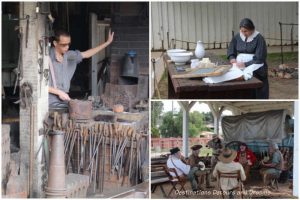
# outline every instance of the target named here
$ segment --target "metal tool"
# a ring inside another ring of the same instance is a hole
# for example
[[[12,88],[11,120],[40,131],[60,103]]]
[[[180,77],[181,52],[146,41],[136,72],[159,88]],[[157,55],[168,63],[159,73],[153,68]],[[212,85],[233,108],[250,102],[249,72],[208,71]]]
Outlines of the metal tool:
[[[131,171],[132,173],[132,168],[133,154],[134,137],[136,137],[135,135],[135,131],[131,136],[131,141],[130,150],[130,154],[129,163],[130,161],[129,166],[129,175],[128,173],[129,180],[129,182],[132,174]]]
[[[41,38],[38,42],[40,50],[39,49],[39,53],[42,57],[44,54],[44,40],[42,39]]]
[[[42,57],[38,59],[39,70],[38,71],[40,78],[40,82],[39,80],[40,84],[40,90],[39,93],[41,97],[42,86],[42,83],[44,75],[43,73],[44,73],[43,67],[44,69],[43,62],[43,58]]]
[[[29,22],[30,16],[28,15],[26,15],[26,36],[25,47],[27,48],[28,47],[28,43],[29,31]]]

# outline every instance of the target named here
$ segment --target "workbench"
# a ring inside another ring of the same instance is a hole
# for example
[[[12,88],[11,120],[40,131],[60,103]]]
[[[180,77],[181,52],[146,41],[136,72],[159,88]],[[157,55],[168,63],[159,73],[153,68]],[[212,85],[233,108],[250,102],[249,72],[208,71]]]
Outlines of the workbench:
[[[214,84],[206,83],[200,78],[189,79],[187,78],[172,78],[172,75],[180,74],[182,72],[177,72],[174,63],[170,62],[170,58],[165,54],[164,57],[164,61],[166,64],[168,72],[168,99],[257,99],[255,91],[259,88],[263,86],[263,82],[254,77],[249,80],[245,81],[231,81],[220,83]],[[210,58],[211,62],[220,64],[229,64],[224,62],[221,58],[213,54],[209,54],[205,56]],[[182,67],[186,68],[190,67],[188,63]]]

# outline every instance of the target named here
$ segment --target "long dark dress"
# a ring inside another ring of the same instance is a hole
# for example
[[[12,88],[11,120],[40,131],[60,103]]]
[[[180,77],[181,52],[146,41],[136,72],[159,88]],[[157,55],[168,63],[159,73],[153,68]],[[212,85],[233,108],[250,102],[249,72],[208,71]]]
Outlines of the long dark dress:
[[[264,63],[264,65],[255,71],[253,72],[254,76],[263,82],[263,87],[256,90],[256,98],[261,99],[268,99],[269,97],[269,93],[268,72],[268,67],[266,62],[267,52],[267,48],[266,43],[262,35],[258,34],[252,41],[248,42],[243,41],[240,35],[241,34],[236,34],[233,38],[231,42],[227,51],[227,56],[229,60],[233,59],[237,59],[236,58],[239,53],[254,54],[253,60],[250,61],[245,63],[246,68],[247,67],[252,64],[259,64]]]

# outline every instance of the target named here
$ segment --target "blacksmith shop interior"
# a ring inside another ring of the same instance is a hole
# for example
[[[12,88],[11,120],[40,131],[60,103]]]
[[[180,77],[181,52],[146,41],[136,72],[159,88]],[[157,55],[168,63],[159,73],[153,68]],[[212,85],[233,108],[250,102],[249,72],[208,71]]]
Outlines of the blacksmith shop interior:
[[[54,198],[148,198],[149,151],[148,139],[149,57],[149,7],[148,2],[2,2],[2,197],[7,198]],[[108,47],[88,59],[84,59],[78,65],[71,81],[69,95],[71,99],[67,108],[49,109],[48,104],[48,89],[50,76],[49,60],[51,48],[51,39],[56,29],[64,29],[70,33],[71,42],[68,46],[70,50],[85,51],[106,42],[110,31],[114,33],[113,41]]]

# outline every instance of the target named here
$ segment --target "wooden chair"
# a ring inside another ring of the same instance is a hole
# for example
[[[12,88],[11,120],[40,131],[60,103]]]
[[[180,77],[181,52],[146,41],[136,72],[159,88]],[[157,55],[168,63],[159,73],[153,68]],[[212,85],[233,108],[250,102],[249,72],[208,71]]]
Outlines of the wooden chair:
[[[270,186],[273,188],[276,188],[277,192],[279,190],[278,181],[278,180],[280,176],[280,174],[268,174],[267,178],[270,180]],[[274,186],[275,184],[275,187]]]
[[[166,199],[167,195],[163,187],[163,186],[165,183],[169,183],[169,179],[167,174],[166,173],[164,169],[165,167],[165,165],[161,166],[162,165],[154,165],[156,166],[151,166],[151,191],[153,194],[158,186]]]
[[[219,187],[222,193],[222,197],[224,200],[224,193],[221,187],[220,178],[226,178],[233,179],[237,179],[238,183],[237,187],[235,188],[233,188],[233,190],[237,190],[241,192],[241,199],[243,199],[244,195],[243,197],[243,192],[244,186],[241,179],[240,174],[240,170],[239,170],[232,172],[228,173],[224,173],[217,171],[218,173],[218,181]]]
[[[167,197],[171,197],[170,196],[174,189],[174,191],[179,190],[175,187],[178,185],[180,185],[180,187],[179,191],[183,191],[184,192],[183,194],[187,197],[188,195],[186,193],[185,185],[187,182],[187,177],[185,176],[178,176],[178,174],[175,168],[168,168],[166,165],[165,167],[165,171],[167,174],[170,182],[172,186],[172,188],[168,194]],[[172,176],[171,173],[174,173],[175,175],[175,177]]]

